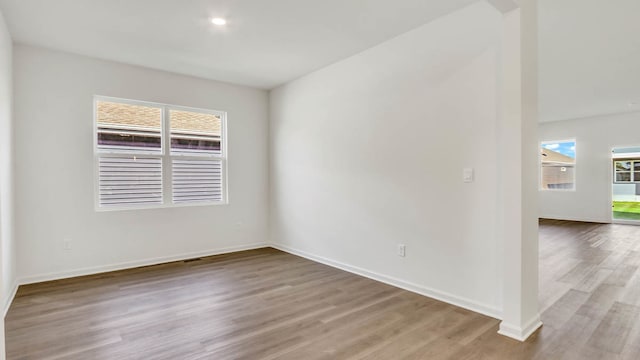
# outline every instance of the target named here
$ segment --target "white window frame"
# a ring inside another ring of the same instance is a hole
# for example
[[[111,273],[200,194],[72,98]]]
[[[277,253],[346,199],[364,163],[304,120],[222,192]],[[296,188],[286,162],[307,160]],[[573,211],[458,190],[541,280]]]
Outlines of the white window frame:
[[[538,147],[538,170],[539,174],[538,179],[538,185],[539,191],[560,192],[575,192],[577,188],[577,168],[578,152],[577,139],[573,138],[572,139],[556,140],[550,140],[540,141]],[[573,142],[575,147],[575,156],[573,165],[574,169],[573,188],[569,189],[565,189],[559,188],[555,189],[543,188],[542,157],[540,149],[546,144],[568,143],[566,142]]]
[[[636,171],[635,170],[635,163],[640,163],[640,159],[636,158],[627,158],[629,159],[621,158],[613,158],[613,184],[640,184],[640,179],[636,179],[635,176]],[[620,172],[616,171],[616,166],[615,166],[617,162],[631,162],[631,167],[629,172],[631,181],[618,181],[616,177],[617,173],[623,173],[627,171]]]
[[[135,100],[105,96],[95,95],[93,101],[93,135],[94,173],[94,206],[96,212],[120,211],[201,206],[229,205],[228,193],[227,126],[227,113],[222,111]],[[99,189],[99,158],[104,155],[118,157],[139,156],[158,157],[162,158],[162,204],[158,204],[123,206],[100,206]],[[99,101],[160,108],[162,109],[161,130],[161,153],[139,151],[135,152],[117,151],[98,151],[98,140],[97,105]],[[221,179],[222,183],[222,201],[207,201],[188,203],[174,203],[172,191],[172,159],[204,159],[202,158],[220,160],[222,165]],[[170,110],[187,111],[209,114],[219,116],[221,120],[221,146],[220,155],[208,154],[171,154],[170,117]]]

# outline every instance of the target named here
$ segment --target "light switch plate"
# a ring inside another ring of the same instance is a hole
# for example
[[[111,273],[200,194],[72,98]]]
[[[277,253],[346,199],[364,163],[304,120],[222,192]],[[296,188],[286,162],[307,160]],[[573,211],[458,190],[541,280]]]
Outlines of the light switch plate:
[[[472,168],[464,168],[463,171],[463,181],[466,183],[470,183],[474,181],[474,169]]]

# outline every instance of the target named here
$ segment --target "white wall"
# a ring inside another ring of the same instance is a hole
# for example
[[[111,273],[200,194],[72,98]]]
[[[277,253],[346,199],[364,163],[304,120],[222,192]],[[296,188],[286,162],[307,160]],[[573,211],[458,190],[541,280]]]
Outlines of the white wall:
[[[355,271],[482,312],[500,317],[502,276],[496,236],[497,190],[497,51],[502,20],[498,12],[484,2],[480,2],[274,90],[271,94],[271,239],[276,246]],[[475,167],[476,182],[468,184],[462,182],[463,167]],[[396,246],[399,242],[407,245],[407,258],[396,256]]]
[[[183,76],[32,47],[17,45],[14,49],[16,176],[16,219],[19,273],[23,283],[173,259],[257,246],[266,243],[268,186],[268,95],[265,91]],[[228,111],[228,150],[229,205],[104,212],[94,212],[93,99],[94,94]],[[63,240],[66,236],[72,240],[72,250],[63,251]]]
[[[12,105],[12,41],[1,12],[0,14],[0,302],[3,320],[0,324],[0,359],[4,359],[4,315],[14,292],[17,282],[15,267],[15,253],[13,223],[13,141],[12,136],[13,130]]]
[[[539,216],[544,218],[601,222],[611,222],[611,207],[612,179],[611,151],[613,147],[635,145],[640,145],[640,112],[542,123],[539,127],[539,141],[572,139],[576,138],[576,191],[539,191]]]

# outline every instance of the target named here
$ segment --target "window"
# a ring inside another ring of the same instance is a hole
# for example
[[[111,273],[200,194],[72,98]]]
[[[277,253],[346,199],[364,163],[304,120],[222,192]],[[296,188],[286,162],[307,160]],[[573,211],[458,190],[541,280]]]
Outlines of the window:
[[[186,108],[168,105],[101,97],[95,97],[95,150],[97,174],[96,204],[98,209],[113,209],[155,207],[196,204],[213,204],[225,202],[225,172],[226,162],[224,130],[226,116],[224,112]]]
[[[626,160],[614,161],[614,183],[640,183],[640,159],[633,159],[631,160]]]
[[[174,203],[211,202],[219,202],[223,200],[222,175],[223,168],[222,147],[222,118],[221,114],[205,113],[183,110],[169,109],[172,165],[172,195]]]
[[[541,189],[546,190],[575,190],[575,184],[576,146],[576,140],[567,140],[563,141],[542,141],[540,147],[540,171]]]

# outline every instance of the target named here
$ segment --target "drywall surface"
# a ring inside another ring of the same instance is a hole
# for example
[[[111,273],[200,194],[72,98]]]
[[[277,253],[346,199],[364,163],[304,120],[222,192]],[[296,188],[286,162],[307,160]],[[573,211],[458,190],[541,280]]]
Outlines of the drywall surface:
[[[268,170],[268,95],[266,91],[178,75],[27,46],[17,45],[14,50],[16,165],[17,214],[16,226],[19,243],[19,275],[24,282],[74,275],[257,246],[265,243],[267,230]],[[94,211],[93,95],[100,95],[226,111],[228,115],[228,205],[99,212]],[[71,239],[71,250],[64,250],[64,239]]]
[[[271,91],[271,238],[275,246],[496,316],[500,316],[502,276],[496,236],[497,178],[497,52],[502,21],[500,15],[486,3],[480,2]],[[474,182],[463,183],[463,168],[474,168]],[[396,255],[397,244],[406,244],[406,258]]]
[[[0,325],[0,359],[5,359],[4,334],[4,316],[12,299],[17,282],[15,259],[15,244],[13,222],[14,199],[13,194],[13,141],[12,137],[13,129],[12,104],[12,40],[6,26],[2,13],[0,13],[0,303],[2,314],[2,321]]]
[[[2,281],[1,292],[2,305],[4,310],[14,291],[16,284],[15,245],[13,216],[14,210],[13,152],[14,142],[12,134],[14,125],[12,113],[13,94],[12,75],[12,40],[0,13],[0,242]]]
[[[584,221],[610,222],[612,217],[611,206],[612,180],[612,156],[611,151],[613,147],[640,146],[640,112],[541,123],[539,127],[539,141],[551,141],[571,139],[576,139],[576,174],[575,191],[539,191],[539,216],[545,218]]]

